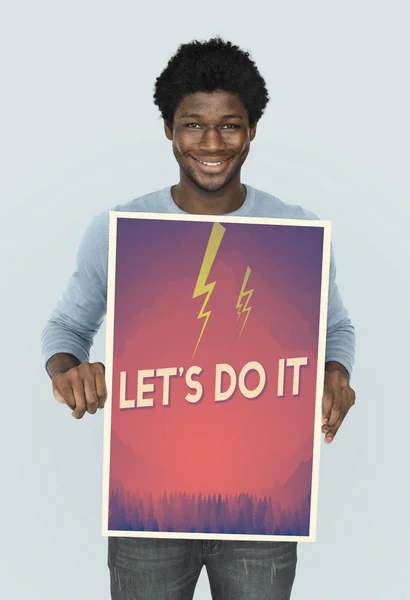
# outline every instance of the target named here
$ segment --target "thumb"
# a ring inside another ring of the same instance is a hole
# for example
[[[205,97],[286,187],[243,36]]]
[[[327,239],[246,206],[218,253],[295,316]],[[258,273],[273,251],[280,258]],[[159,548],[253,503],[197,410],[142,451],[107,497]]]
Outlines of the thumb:
[[[58,389],[55,383],[54,381],[52,386],[53,390],[53,394],[56,400],[60,403],[65,404],[65,401],[61,393]]]
[[[60,403],[65,404],[64,398],[63,397],[60,392],[56,389],[53,390],[53,391],[55,399]]]

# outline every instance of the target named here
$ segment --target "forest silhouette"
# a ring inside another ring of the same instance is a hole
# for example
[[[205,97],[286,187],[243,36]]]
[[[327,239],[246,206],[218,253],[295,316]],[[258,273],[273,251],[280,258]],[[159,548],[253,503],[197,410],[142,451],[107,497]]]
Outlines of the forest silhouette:
[[[109,531],[133,531],[234,534],[295,536],[308,536],[310,517],[310,493],[303,497],[293,510],[286,509],[270,495],[260,496],[244,492],[234,495],[209,494],[205,495],[174,491],[169,492],[165,490],[162,494],[155,498],[150,494],[133,493],[125,490],[119,482],[112,482],[109,504]]]

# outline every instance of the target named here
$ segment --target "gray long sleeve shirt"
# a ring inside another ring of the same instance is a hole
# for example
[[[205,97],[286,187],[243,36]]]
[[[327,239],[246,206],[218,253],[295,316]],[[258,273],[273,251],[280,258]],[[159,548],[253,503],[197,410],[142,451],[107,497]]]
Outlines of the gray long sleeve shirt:
[[[44,365],[55,353],[68,353],[73,355],[81,362],[89,361],[93,338],[98,331],[106,314],[109,231],[109,210],[94,217],[85,233],[78,248],[76,267],[61,298],[46,324],[42,333],[42,349]],[[336,361],[342,364],[351,376],[355,355],[355,331],[344,305],[336,283],[336,269],[332,248],[331,252],[326,349],[325,361]],[[266,193],[247,185],[247,194],[244,204],[228,216],[318,220],[317,216],[299,206],[289,205]],[[171,193],[171,186],[140,197],[128,203],[117,206],[112,210],[130,212],[185,213],[175,205]]]

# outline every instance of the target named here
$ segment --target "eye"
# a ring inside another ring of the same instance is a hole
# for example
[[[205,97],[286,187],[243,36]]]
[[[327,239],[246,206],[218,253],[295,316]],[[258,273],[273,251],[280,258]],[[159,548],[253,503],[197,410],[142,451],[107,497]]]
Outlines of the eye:
[[[238,125],[234,124],[227,124],[223,126],[223,128],[234,129],[238,128]]]
[[[200,128],[200,125],[197,123],[188,123],[186,126],[186,127],[195,129],[196,128]]]

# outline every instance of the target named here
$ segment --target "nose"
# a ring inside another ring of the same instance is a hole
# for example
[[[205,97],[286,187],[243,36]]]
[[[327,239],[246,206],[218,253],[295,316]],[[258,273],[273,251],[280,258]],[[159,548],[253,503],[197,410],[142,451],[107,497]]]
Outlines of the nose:
[[[225,149],[225,143],[220,132],[215,128],[210,128],[205,130],[203,135],[202,135],[199,147],[210,154],[214,154],[221,150]]]

